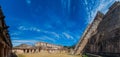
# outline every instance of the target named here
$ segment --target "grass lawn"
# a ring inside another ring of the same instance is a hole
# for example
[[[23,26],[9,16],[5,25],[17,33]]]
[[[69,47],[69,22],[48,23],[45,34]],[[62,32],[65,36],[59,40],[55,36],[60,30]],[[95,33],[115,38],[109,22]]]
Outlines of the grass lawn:
[[[22,54],[18,54],[18,57],[82,57],[80,56],[71,55],[64,53],[49,53],[45,52],[41,52],[39,53],[30,53]]]

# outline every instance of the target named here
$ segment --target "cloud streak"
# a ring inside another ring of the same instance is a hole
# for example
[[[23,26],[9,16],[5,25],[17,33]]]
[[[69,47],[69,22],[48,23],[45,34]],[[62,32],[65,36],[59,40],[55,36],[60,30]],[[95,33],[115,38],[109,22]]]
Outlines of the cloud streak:
[[[115,2],[115,0],[101,0],[101,1],[99,1],[97,0],[98,2],[96,3],[96,5],[92,5],[92,7],[87,4],[86,4],[88,6],[86,8],[87,11],[88,11],[88,19],[86,19],[86,23],[91,23],[93,20],[97,12],[97,11],[100,11],[105,14],[108,11],[108,9],[110,7],[110,5],[112,5]],[[95,2],[92,0],[92,2]],[[88,1],[86,0],[88,2]],[[117,1],[117,0],[116,0]]]
[[[1,1],[0,4],[4,5],[3,8],[3,10],[5,6],[5,11],[4,9],[7,18],[6,19],[9,25],[11,25],[10,30],[11,37],[13,40],[13,44],[18,43],[16,44],[25,43],[30,43],[40,41],[51,42],[56,43],[54,44],[58,43],[62,45],[71,45],[77,42],[82,34],[82,33],[87,25],[88,24],[92,22],[98,10],[103,11],[101,12],[105,13],[107,12],[109,7],[115,0],[81,0],[23,0],[25,1],[21,0],[9,0],[9,2],[6,1],[4,4],[4,0],[0,0]],[[16,24],[13,23],[16,22]],[[11,8],[12,5],[12,10]],[[29,40],[27,41],[25,40]],[[117,1],[119,0],[116,0]],[[12,19],[9,19],[10,18]],[[9,20],[11,21],[8,21]],[[30,42],[29,41],[30,40]]]
[[[63,35],[68,39],[73,39],[74,37],[65,32],[63,32]]]
[[[31,26],[32,27],[23,26],[19,26],[18,29],[24,31],[33,31],[40,32],[41,30],[39,28]]]
[[[34,42],[34,43],[38,41],[36,40],[14,40],[11,42],[18,43],[29,43]]]

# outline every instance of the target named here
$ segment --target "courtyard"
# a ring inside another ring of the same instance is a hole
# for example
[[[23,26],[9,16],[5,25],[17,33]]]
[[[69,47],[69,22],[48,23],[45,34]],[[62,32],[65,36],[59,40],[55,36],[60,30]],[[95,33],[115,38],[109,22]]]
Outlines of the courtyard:
[[[39,53],[26,53],[22,54],[18,54],[17,53],[18,57],[81,57],[83,56],[77,55],[72,55],[65,53],[51,53],[45,52],[41,52]]]

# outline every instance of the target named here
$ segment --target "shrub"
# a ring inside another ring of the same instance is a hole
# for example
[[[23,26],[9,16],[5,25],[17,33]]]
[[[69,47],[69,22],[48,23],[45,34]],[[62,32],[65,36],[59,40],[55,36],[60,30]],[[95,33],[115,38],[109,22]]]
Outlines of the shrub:
[[[84,54],[84,55],[81,56],[83,57],[88,57],[88,56]]]

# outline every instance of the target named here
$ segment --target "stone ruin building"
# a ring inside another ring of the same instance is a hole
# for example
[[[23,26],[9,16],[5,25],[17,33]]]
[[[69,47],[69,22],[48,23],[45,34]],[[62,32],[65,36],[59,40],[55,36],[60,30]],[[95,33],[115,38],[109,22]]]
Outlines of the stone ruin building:
[[[82,51],[86,45],[91,35],[96,33],[96,30],[99,23],[101,22],[103,15],[101,12],[97,12],[97,14],[93,22],[89,25],[88,26],[83,35],[82,36],[81,41],[80,39],[79,44],[76,45],[74,53],[77,54],[81,54],[82,52]]]
[[[19,53],[35,53],[35,52],[37,48],[35,47],[33,47],[29,45],[25,44],[21,44],[21,45],[13,47],[12,52]]]
[[[43,42],[39,42],[35,44],[36,47],[40,47],[41,49],[41,51],[46,51],[44,50],[51,52],[60,52],[64,51],[64,53],[66,49],[67,51],[67,49],[60,45],[51,44]]]
[[[1,7],[0,8],[0,57],[11,57],[12,49],[12,45],[10,37],[8,31],[8,26],[6,24],[4,19],[5,17],[3,14]]]
[[[105,15],[99,12],[97,14],[93,22],[88,26],[83,35],[81,39],[77,45],[76,46],[74,50],[74,54],[84,54],[84,53],[88,54],[92,54],[104,56],[120,57],[120,2],[115,2],[109,9],[109,10]]]
[[[63,46],[52,44],[47,43],[43,42],[39,42],[37,43],[33,46],[28,45],[24,44],[19,45],[21,46],[14,47],[12,51],[14,52],[21,53],[37,53],[47,51],[45,52],[52,53],[56,53],[67,52],[68,50],[68,49],[63,47]]]

